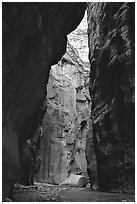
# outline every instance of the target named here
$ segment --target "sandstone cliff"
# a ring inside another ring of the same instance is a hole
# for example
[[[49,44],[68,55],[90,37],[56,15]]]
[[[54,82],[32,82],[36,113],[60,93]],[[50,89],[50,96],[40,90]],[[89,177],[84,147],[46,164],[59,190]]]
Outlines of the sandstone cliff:
[[[91,109],[91,113],[93,125],[93,140],[97,163],[97,180],[98,188],[104,190],[111,190],[118,189],[125,192],[130,189],[134,188],[134,144],[135,134],[134,136],[135,128],[134,130],[135,119],[134,112],[135,114],[134,90],[135,86],[134,81],[135,74],[134,59],[135,27],[134,23],[135,15],[135,3],[105,3],[88,3],[88,26],[89,48],[89,57],[91,66],[90,79],[90,92],[92,105]],[[92,176],[91,178],[91,184],[92,182]]]
[[[74,49],[68,41],[67,49],[66,53],[58,63],[58,64],[51,67],[47,89],[47,111],[44,117],[43,124],[43,133],[44,135],[42,145],[42,164],[40,172],[40,180],[49,182],[54,183],[59,183],[63,180],[67,178],[71,173],[78,174],[82,174],[87,175],[87,165],[85,155],[85,151],[86,137],[88,130],[89,126],[90,110],[90,99],[88,87],[89,87],[89,69],[84,64],[80,58],[76,49]]]

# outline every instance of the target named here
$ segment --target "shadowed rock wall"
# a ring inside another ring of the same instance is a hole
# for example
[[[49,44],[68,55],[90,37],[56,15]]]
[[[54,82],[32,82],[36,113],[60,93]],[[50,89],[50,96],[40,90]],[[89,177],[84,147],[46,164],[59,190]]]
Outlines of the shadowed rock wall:
[[[2,100],[3,110],[3,137],[2,144],[3,158],[2,171],[3,193],[3,201],[9,194],[11,187],[17,179],[20,166],[20,154],[24,144],[27,139],[32,137],[42,119],[43,115],[42,103],[45,97],[45,87],[47,82],[50,69],[50,66],[58,62],[59,60],[65,52],[67,40],[66,35],[76,28],[76,27],[80,22],[84,14],[86,3],[15,3],[9,3],[5,2],[2,6],[2,15],[3,25],[2,23],[3,35],[2,43],[3,49],[3,96]]]
[[[135,74],[134,59],[134,55],[135,15],[135,3],[109,3],[88,3],[88,26],[89,48],[89,59],[91,64],[90,81],[90,92],[92,105],[91,108],[91,113],[93,125],[93,140],[97,163],[97,184],[99,189],[106,190],[111,190],[118,189],[126,192],[134,189],[134,147],[135,131],[134,127],[135,121],[135,115],[134,117],[135,109],[134,90],[135,86],[134,81]],[[92,184],[92,177],[90,176]]]
[[[76,174],[82,174],[87,175],[87,166],[85,154],[85,150],[86,138],[89,127],[90,107],[90,99],[88,87],[89,87],[89,70],[84,64],[81,60],[76,50],[72,46],[68,41],[67,49],[66,53],[58,63],[58,64],[51,67],[47,89],[47,111],[44,117],[43,122],[43,137],[41,145],[42,159],[42,165],[40,171],[39,180],[57,184],[67,178],[71,173]]]

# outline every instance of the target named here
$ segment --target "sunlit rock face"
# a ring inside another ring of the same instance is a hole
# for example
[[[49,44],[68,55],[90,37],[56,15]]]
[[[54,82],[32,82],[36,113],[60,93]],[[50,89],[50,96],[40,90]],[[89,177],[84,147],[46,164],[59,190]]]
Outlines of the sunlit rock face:
[[[125,192],[133,191],[134,187],[134,131],[135,115],[134,90],[135,86],[134,81],[135,74],[134,59],[134,42],[135,27],[134,23],[135,15],[134,17],[135,3],[88,3],[88,26],[89,48],[89,57],[91,66],[90,77],[90,91],[92,108],[91,106],[91,114],[93,126],[93,140],[97,163],[97,184],[99,189],[104,190],[121,190]],[[92,184],[92,178],[90,175],[90,168],[89,171],[89,175]]]
[[[20,153],[27,139],[32,138],[43,117],[43,101],[45,98],[46,86],[51,65],[56,64],[65,53],[67,41],[67,35],[78,26],[84,15],[86,4],[84,3],[28,3],[9,3],[5,2],[2,7],[3,35],[2,41],[3,49],[3,93],[3,139],[2,143],[3,159],[2,169],[3,195],[3,201],[9,194],[12,186],[17,180],[20,167]]]
[[[88,40],[88,35],[87,31],[88,33],[87,17],[87,11],[85,11],[85,13],[84,17],[81,22],[76,29],[67,36],[69,41],[70,41],[73,46],[77,51],[81,59],[86,65],[87,68],[90,67],[89,64],[88,53],[89,55]]]
[[[75,50],[68,41],[67,49],[66,53],[58,63],[58,64],[51,67],[47,89],[47,111],[44,117],[43,124],[43,140],[41,149],[42,155],[42,164],[40,172],[40,181],[45,181],[58,184],[59,183],[68,177],[71,173],[76,174],[80,174],[87,175],[87,166],[85,154],[85,150],[86,138],[89,127],[90,109],[90,99],[88,87],[89,87],[89,70],[84,64],[81,60],[76,49]]]

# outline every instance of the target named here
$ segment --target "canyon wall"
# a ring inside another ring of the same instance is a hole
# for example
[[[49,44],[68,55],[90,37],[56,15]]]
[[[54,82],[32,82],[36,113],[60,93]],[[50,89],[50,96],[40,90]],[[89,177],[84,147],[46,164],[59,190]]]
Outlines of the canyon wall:
[[[86,3],[22,3],[10,3],[4,2],[2,5],[2,27],[3,31],[2,36],[2,46],[3,74],[2,79],[3,87],[2,91],[3,97],[2,96],[3,121],[2,158],[2,179],[3,201],[10,194],[11,189],[18,177],[20,168],[20,157],[24,145],[26,141],[33,136],[39,125],[43,117],[44,112],[43,107],[43,102],[45,98],[46,92],[45,90],[51,65],[56,64],[65,53],[67,41],[67,34],[74,30],[83,18],[86,5]]]
[[[90,77],[90,87],[89,87],[91,99],[91,115],[93,127],[93,141],[97,164],[97,188],[108,191],[118,190],[120,191],[127,192],[134,191],[134,169],[135,163],[134,158],[135,154],[134,150],[135,146],[135,126],[135,96],[134,92],[135,86],[134,80],[135,80],[134,48],[135,40],[135,3],[110,3],[106,2],[104,3],[88,3],[87,13],[88,19],[89,56],[91,66]],[[90,167],[90,154],[89,157],[89,173],[91,184],[93,183],[92,177],[90,173],[93,170]],[[90,151],[89,144],[87,144],[87,151]]]
[[[58,184],[69,176],[71,173],[76,174],[81,174],[87,176],[87,165],[86,161],[85,152],[86,138],[89,127],[90,109],[90,97],[88,88],[89,86],[89,67],[86,67],[80,58],[78,52],[68,41],[66,53],[59,62],[55,65],[51,67],[47,89],[47,98],[46,102],[47,106],[47,110],[43,120],[43,137],[41,145],[41,151],[42,163],[40,171],[39,180],[43,182],[47,182],[51,183]]]

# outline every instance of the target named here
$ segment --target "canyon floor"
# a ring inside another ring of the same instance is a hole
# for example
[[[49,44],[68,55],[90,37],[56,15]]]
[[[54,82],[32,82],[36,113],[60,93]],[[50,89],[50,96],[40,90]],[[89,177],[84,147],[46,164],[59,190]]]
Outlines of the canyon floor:
[[[26,187],[22,185],[16,185],[13,195],[13,201],[16,202],[134,202],[135,200],[134,194],[113,193],[101,192],[102,191],[91,190],[90,187],[82,188],[65,186],[61,186],[48,184],[42,183],[35,183],[35,185]]]

